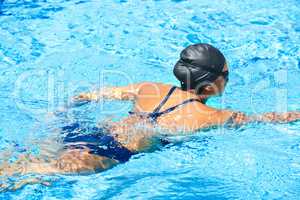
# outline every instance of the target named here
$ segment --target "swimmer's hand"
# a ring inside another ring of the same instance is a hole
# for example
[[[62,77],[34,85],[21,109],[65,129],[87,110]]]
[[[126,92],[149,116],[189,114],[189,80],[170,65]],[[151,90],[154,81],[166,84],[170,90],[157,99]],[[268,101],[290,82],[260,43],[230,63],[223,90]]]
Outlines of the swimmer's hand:
[[[102,99],[111,99],[118,100],[129,99],[129,92],[124,91],[125,89],[121,87],[112,87],[110,88],[101,88],[100,90],[91,92],[83,93],[73,97],[73,101],[76,102],[85,102],[94,101],[98,101]]]
[[[226,123],[229,125],[242,125],[253,122],[273,123],[288,123],[293,122],[300,121],[300,112],[298,111],[288,111],[290,112],[282,113],[270,112],[257,115],[248,116],[245,114],[241,112],[231,112],[230,117],[228,119]],[[227,111],[227,113],[230,113],[230,112]]]

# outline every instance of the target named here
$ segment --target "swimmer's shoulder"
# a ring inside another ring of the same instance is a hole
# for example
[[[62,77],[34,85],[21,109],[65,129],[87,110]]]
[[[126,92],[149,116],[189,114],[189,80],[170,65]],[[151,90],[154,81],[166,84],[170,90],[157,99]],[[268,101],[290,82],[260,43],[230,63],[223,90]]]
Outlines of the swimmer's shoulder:
[[[160,92],[159,93],[163,91],[168,90],[172,87],[174,86],[170,84],[166,84],[158,82],[143,82],[138,84],[138,88],[139,94],[144,93],[142,94],[149,93],[156,93]]]
[[[162,87],[166,88],[164,87],[169,88],[173,86],[174,85],[168,84],[167,84],[159,82],[154,82],[148,81],[146,82],[142,82],[138,83],[139,87],[153,87],[151,88],[156,87]]]
[[[185,99],[192,98],[199,98],[198,96],[189,92],[182,90],[181,88],[171,84],[167,84],[158,82],[143,82],[138,84],[138,94],[142,95],[149,94],[147,95],[154,94],[166,95],[172,87],[176,87],[176,89],[171,97],[171,98],[175,97],[177,99],[181,99],[177,96],[180,95],[182,99],[183,98],[187,98]]]

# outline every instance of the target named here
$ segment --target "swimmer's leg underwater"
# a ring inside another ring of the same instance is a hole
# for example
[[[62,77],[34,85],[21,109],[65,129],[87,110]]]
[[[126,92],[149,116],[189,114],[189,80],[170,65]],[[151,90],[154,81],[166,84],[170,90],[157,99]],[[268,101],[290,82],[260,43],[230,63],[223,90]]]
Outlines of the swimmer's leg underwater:
[[[80,150],[76,149],[74,150],[65,150],[59,153],[57,159],[47,160],[41,158],[37,158],[30,156],[22,156],[16,161],[12,163],[3,163],[0,167],[0,175],[5,176],[24,175],[32,173],[37,174],[44,174],[65,173],[63,174],[72,173],[91,173],[101,171],[109,168],[113,166],[118,163],[118,162],[108,158],[96,155],[90,154],[88,150]]]
[[[112,167],[118,162],[108,158],[90,154],[88,150],[75,150],[67,150],[60,152],[57,159],[47,160],[30,156],[31,155],[23,155],[16,161],[12,163],[3,163],[0,167],[0,175],[1,181],[9,178],[15,176],[23,176],[28,174],[43,175],[66,174],[75,174],[77,173],[82,174],[99,172]],[[32,178],[27,178],[16,183],[14,183],[14,186],[10,189],[14,190],[22,187],[27,184],[31,184],[40,183],[46,185],[50,184],[36,178]],[[5,189],[9,187],[5,184],[0,184],[0,191]]]

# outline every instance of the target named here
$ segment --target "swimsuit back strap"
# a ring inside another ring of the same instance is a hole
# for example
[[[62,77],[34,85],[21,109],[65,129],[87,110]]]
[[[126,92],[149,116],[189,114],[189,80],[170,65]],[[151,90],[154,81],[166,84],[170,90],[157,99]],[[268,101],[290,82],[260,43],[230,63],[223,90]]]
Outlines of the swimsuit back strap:
[[[154,109],[152,113],[158,113],[159,111],[162,107],[167,101],[174,91],[175,91],[176,87],[177,86],[175,86],[171,87],[171,88],[167,94],[157,107]]]
[[[161,112],[153,113],[152,112],[152,116],[151,116],[154,121],[156,121],[156,119],[162,115],[169,113],[180,107],[181,107],[186,104],[188,103],[195,102],[193,101],[201,102],[201,100],[200,99],[190,98],[192,99],[188,99],[177,105],[171,107]]]

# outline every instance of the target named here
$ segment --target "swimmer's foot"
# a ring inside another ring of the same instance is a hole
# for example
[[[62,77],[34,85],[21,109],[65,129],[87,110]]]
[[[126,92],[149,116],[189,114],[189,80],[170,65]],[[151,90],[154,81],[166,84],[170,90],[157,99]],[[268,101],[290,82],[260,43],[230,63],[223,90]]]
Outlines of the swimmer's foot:
[[[15,191],[22,188],[23,187],[27,185],[37,184],[41,184],[45,186],[51,186],[51,182],[47,181],[44,181],[38,178],[32,177],[31,178],[27,178],[23,180],[21,180],[13,184],[4,183],[0,184],[0,192],[11,191]]]
[[[24,180],[22,180],[14,184],[13,187],[12,187],[9,189],[14,191],[20,189],[26,185],[35,184],[41,184],[45,186],[51,186],[51,183],[47,181],[44,181],[38,178],[28,178]]]

